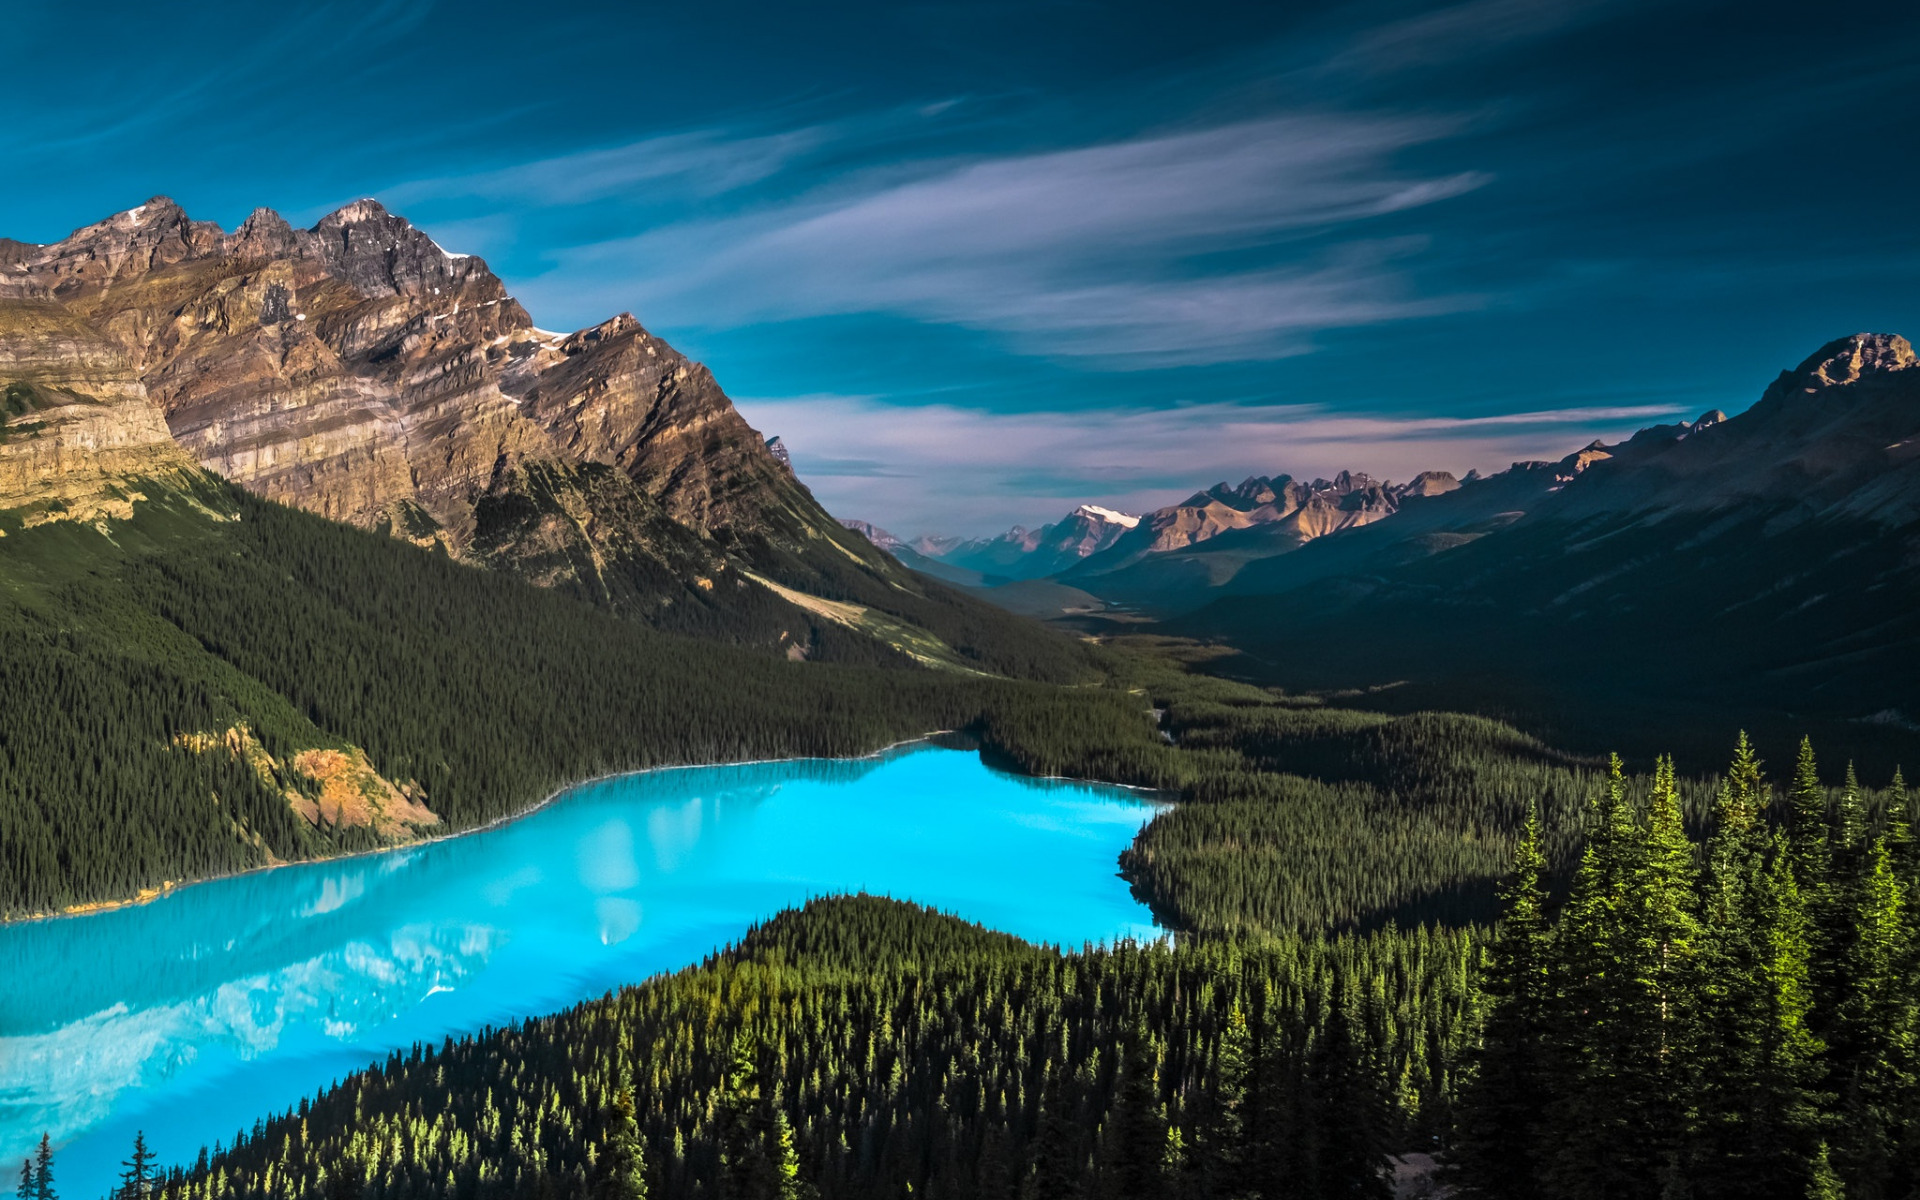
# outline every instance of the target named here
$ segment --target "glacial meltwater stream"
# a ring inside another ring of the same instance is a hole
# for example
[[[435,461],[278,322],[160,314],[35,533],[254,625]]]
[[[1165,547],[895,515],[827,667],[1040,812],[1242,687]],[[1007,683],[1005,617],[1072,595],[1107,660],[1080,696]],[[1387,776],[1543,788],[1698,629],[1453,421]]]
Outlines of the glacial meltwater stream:
[[[859,761],[818,760],[664,770],[582,785],[526,818],[482,832],[379,855],[278,869],[187,888],[149,904],[90,916],[0,926],[0,1169],[19,1162],[45,1129],[54,1135],[59,1189],[71,1200],[105,1195],[138,1128],[166,1163],[175,1163],[397,1049],[545,1013],[693,962],[736,939],[753,923],[815,895],[861,890],[918,901],[1029,939],[1067,944],[1157,935],[1116,870],[1116,857],[1154,810],[1135,794],[1115,788],[1024,778],[987,769],[976,754],[917,744]]]

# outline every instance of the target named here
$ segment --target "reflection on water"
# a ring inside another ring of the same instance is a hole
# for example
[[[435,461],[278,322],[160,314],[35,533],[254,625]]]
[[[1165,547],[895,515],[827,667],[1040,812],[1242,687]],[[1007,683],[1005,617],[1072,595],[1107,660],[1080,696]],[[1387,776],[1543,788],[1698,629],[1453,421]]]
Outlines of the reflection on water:
[[[64,1147],[62,1185],[77,1200],[104,1192],[135,1128],[144,1128],[165,1160],[178,1160],[397,1048],[563,1007],[660,970],[684,966],[739,935],[748,924],[813,895],[861,889],[918,900],[1032,939],[1068,943],[1153,934],[1146,915],[1114,873],[1114,859],[1152,810],[1118,789],[1024,779],[989,771],[975,755],[921,746],[858,762],[816,761],[662,771],[586,784],[537,814],[487,832],[376,856],[269,871],[186,889],[145,906],[81,918],[0,927],[0,1165],[22,1157],[44,1128]]]

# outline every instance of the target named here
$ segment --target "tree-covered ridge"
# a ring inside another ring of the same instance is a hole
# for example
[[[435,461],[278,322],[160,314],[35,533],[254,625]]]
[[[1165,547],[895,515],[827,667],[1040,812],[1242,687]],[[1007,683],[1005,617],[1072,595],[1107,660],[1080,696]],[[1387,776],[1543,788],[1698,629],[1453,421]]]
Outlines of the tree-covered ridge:
[[[1474,934],[1422,931],[1242,944],[1132,945],[1062,954],[896,902],[847,897],[782,915],[707,963],[543,1020],[398,1057],[244,1136],[165,1185],[168,1197],[566,1196],[596,1194],[632,1157],[607,1153],[619,1141],[624,1092],[636,1113],[648,1196],[768,1197],[793,1195],[801,1182],[827,1197],[1303,1196],[1383,1194],[1387,1151],[1426,1141],[1447,1127],[1452,1063],[1468,1031]]]
[[[1631,805],[1617,770],[1591,808],[1586,843],[1567,903],[1555,918],[1545,912],[1538,838],[1525,837],[1487,975],[1488,1019],[1464,1094],[1454,1155],[1468,1191],[1490,1197],[1900,1197],[1920,1186],[1920,904],[1920,867],[1905,787],[1897,777],[1878,812],[1851,776],[1835,798],[1820,786],[1811,747],[1803,743],[1786,790],[1784,821],[1770,824],[1760,763],[1744,740],[1716,799],[1711,828],[1702,842],[1688,839],[1670,765],[1662,765],[1645,805]]]
[[[376,772],[437,817],[433,832],[458,831],[512,813],[577,778],[665,764],[768,757],[859,754],[926,731],[972,724],[989,703],[1018,708],[1024,695],[1054,696],[1054,688],[926,672],[867,638],[847,633],[841,663],[797,663],[749,648],[663,633],[567,597],[248,496],[209,477],[186,489],[161,491],[108,531],[66,522],[10,531],[0,545],[0,658],[8,676],[0,707],[0,917],[129,896],[139,889],[381,843],[369,827],[303,819],[285,789],[321,785],[264,769],[318,747],[365,754]],[[1093,723],[1138,722],[1123,695],[1103,690],[1066,692]],[[1087,650],[1036,630],[1055,657],[1030,668],[1090,671]]]

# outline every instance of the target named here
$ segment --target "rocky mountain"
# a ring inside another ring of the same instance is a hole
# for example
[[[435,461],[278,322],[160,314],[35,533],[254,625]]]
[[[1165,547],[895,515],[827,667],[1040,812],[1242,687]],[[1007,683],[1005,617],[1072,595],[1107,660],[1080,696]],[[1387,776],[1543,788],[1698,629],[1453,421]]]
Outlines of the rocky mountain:
[[[847,518],[842,518],[840,523],[846,528],[860,535],[877,548],[891,552],[904,548],[906,544],[893,534],[867,521]]]
[[[230,234],[158,197],[45,245],[0,241],[0,386],[7,388],[8,436],[0,458],[1,503],[79,515],[111,510],[135,478],[199,464],[264,497],[395,536],[466,562],[503,569],[663,624],[813,652],[834,628],[938,624],[978,605],[930,588],[834,521],[794,476],[781,444],[751,430],[711,375],[625,314],[568,334],[540,330],[480,258],[450,252],[375,201],[356,201],[303,230],[260,208]]]
[[[1403,683],[1409,696],[1484,692],[1512,713],[1549,691],[1629,699],[1646,715],[1687,704],[1849,721],[1915,725],[1910,683],[1920,664],[1920,449],[1920,362],[1904,337],[1864,333],[1830,343],[1775,381],[1748,411],[1647,429],[1619,445],[1593,444],[1555,463],[1529,463],[1404,506],[1392,519],[1315,541],[1296,552],[1246,565],[1202,609],[1174,622],[1174,629],[1238,645],[1285,683],[1349,687]]]
[[[1034,579],[1056,574],[1108,549],[1140,524],[1141,517],[1090,504],[1080,506],[1057,522],[1032,530],[1019,526],[992,538],[966,539],[923,536],[914,540],[910,547],[915,553],[953,567],[978,573],[985,581]]]
[[[1224,584],[1249,562],[1286,553],[1329,534],[1368,525],[1397,513],[1405,499],[1444,494],[1460,485],[1449,473],[1429,472],[1398,486],[1362,474],[1343,471],[1333,478],[1302,483],[1287,475],[1250,477],[1234,487],[1221,482],[1177,504],[1149,513],[1108,546],[1061,571],[1061,581],[1121,604],[1152,607],[1174,604]]]

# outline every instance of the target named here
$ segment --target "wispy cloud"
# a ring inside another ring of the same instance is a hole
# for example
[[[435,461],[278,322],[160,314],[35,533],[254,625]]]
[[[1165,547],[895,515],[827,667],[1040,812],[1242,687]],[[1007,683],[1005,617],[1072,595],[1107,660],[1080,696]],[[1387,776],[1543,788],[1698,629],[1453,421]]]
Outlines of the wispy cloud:
[[[1335,58],[1330,65],[1376,71],[1389,71],[1439,63],[1456,63],[1487,51],[1531,41],[1589,21],[1606,10],[1622,7],[1620,0],[1471,0],[1390,22],[1358,34],[1348,52]]]
[[[998,333],[1025,352],[1133,366],[1265,359],[1298,353],[1314,330],[1378,323],[1471,305],[1471,295],[1422,296],[1406,279],[1405,260],[1424,245],[1418,237],[1370,232],[1367,221],[1457,197],[1489,182],[1482,173],[1410,174],[1393,168],[1394,154],[1456,133],[1457,123],[1438,118],[1318,114],[1282,116],[1045,153],[903,166],[843,179],[790,200],[719,219],[683,221],[631,238],[584,246],[560,255],[557,270],[525,289],[537,303],[548,289],[566,288],[577,301],[581,285],[689,324],[719,327],[826,315],[884,313]],[[1241,256],[1234,267],[1219,266],[1223,252]]]
[[[720,195],[767,179],[833,139],[835,132],[829,125],[813,125],[770,133],[733,134],[715,129],[664,134],[614,146],[584,150],[488,170],[406,182],[382,191],[384,201],[397,207],[427,200],[482,200],[513,207],[577,205],[630,194],[640,189],[673,191],[700,198]]]
[[[1315,405],[1235,405],[1216,403],[1084,413],[1052,412],[998,413],[940,404],[903,409],[871,396],[808,396],[740,401],[748,420],[789,444],[801,477],[836,514],[870,519],[903,535],[928,531],[983,534],[1013,524],[1050,520],[1089,500],[1140,511],[1171,503],[1217,480],[1282,472],[1306,478],[1351,469],[1401,481],[1423,470],[1499,470],[1516,461],[1561,457],[1597,436],[1613,440],[1680,412],[1666,404],[1597,405],[1472,417],[1343,414]]]

